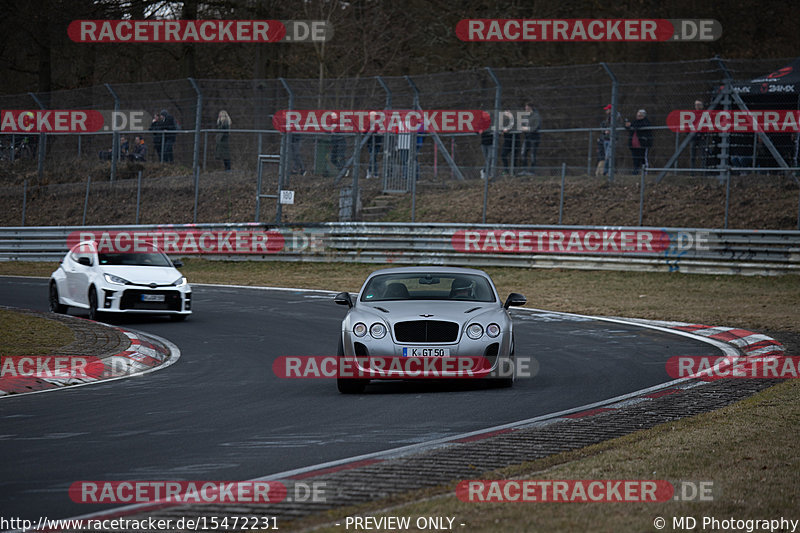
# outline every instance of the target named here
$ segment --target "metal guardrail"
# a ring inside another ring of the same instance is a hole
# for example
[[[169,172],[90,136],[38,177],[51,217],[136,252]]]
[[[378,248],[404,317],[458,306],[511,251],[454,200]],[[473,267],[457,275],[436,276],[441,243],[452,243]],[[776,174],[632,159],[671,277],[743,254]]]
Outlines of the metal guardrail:
[[[0,227],[0,261],[59,261],[74,242],[89,233],[108,244],[131,245],[134,237],[163,239],[168,234],[172,239],[164,249],[173,256],[201,255],[211,259],[235,259],[393,264],[436,264],[481,267],[492,266],[682,272],[691,273],[771,275],[800,272],[800,231],[726,230],[687,228],[497,225],[350,223],[329,223],[298,226],[249,223],[240,224],[13,227]],[[252,235],[257,235],[270,246],[246,248]]]

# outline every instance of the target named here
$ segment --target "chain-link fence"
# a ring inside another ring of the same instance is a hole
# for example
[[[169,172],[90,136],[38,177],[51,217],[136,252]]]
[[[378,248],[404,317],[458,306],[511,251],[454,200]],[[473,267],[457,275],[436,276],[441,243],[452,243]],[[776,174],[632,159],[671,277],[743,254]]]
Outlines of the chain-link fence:
[[[99,86],[47,93],[0,96],[1,109],[57,109],[114,111],[143,118],[142,128],[84,134],[0,134],[0,168],[28,159],[37,169],[39,178],[73,160],[109,160],[109,180],[115,180],[120,163],[131,158],[136,142],[145,142],[144,172],[151,163],[173,163],[197,173],[222,169],[227,158],[232,168],[256,174],[260,154],[280,155],[280,165],[269,171],[277,174],[275,187],[282,188],[292,173],[334,178],[338,185],[347,174],[380,178],[384,192],[412,192],[418,179],[443,179],[470,180],[517,174],[559,176],[565,164],[569,174],[586,176],[638,174],[639,163],[630,147],[631,136],[624,126],[635,119],[639,110],[646,110],[653,137],[643,164],[660,169],[669,162],[674,176],[691,167],[704,171],[724,166],[779,167],[774,161],[750,158],[744,166],[720,161],[720,149],[710,135],[673,157],[686,134],[672,132],[666,125],[667,114],[676,109],[692,109],[696,99],[707,107],[727,80],[748,80],[775,71],[791,60],[728,60],[716,59],[665,63],[623,63],[446,72],[421,76],[330,79],[217,80],[184,80]],[[380,137],[367,135],[293,134],[287,138],[272,126],[274,113],[288,109],[476,109],[488,111],[496,122],[505,109],[518,117],[529,103],[536,117],[534,134],[511,131],[483,138],[475,134],[387,134]],[[727,140],[726,154],[755,152],[757,139],[751,134]],[[175,118],[175,132],[148,131],[151,119],[163,109]],[[797,135],[782,139],[778,148],[789,167],[797,167]],[[798,90],[775,101],[778,107],[798,109]],[[217,128],[219,111],[226,110],[232,121],[228,131]],[[603,120],[614,116],[615,135]],[[169,151],[165,137],[175,135]],[[613,103],[612,113],[603,109]]]

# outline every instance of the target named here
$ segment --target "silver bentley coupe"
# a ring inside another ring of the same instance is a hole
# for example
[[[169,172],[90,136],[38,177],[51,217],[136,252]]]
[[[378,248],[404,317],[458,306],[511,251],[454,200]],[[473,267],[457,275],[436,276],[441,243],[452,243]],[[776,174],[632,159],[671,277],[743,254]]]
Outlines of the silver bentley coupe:
[[[503,303],[491,279],[481,270],[462,268],[420,266],[383,269],[373,272],[367,279],[357,296],[344,292],[335,295],[334,302],[350,307],[343,321],[338,343],[338,360],[340,365],[337,381],[339,391],[346,394],[361,393],[371,379],[452,378],[479,378],[494,379],[500,386],[513,386],[514,372],[499,372],[504,368],[513,368],[514,348],[513,324],[508,310],[510,306],[520,306],[526,304],[526,297],[512,292]]]

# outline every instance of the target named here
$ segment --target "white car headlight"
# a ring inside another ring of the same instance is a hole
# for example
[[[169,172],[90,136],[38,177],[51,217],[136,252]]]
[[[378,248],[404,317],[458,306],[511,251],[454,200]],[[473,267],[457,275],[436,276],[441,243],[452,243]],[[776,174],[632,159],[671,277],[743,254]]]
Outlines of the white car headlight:
[[[353,332],[355,336],[359,337],[363,337],[367,332],[367,326],[363,323],[358,322],[360,323],[356,323],[353,327]]]
[[[480,338],[483,334],[483,328],[481,325],[473,323],[474,324],[469,325],[467,329],[467,334],[470,339],[476,340]]]
[[[370,328],[370,334],[374,339],[379,339],[383,338],[386,334],[387,330],[385,326],[381,323],[374,323]]]
[[[178,287],[180,287],[186,285],[187,281],[186,277],[182,276],[176,280],[171,284]]]
[[[500,326],[496,324],[492,323],[492,324],[487,325],[486,332],[489,337],[496,338],[500,333]]]
[[[115,284],[124,285],[129,284],[129,281],[123,278],[111,274],[105,273],[104,278],[108,283]]]

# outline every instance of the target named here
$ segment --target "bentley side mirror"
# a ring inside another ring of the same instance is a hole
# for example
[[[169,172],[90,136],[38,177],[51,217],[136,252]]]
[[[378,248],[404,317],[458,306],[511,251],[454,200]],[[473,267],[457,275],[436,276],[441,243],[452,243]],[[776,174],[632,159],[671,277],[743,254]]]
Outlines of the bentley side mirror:
[[[504,304],[504,308],[507,309],[511,306],[521,306],[526,305],[527,301],[526,297],[521,294],[517,293],[510,293],[507,299]]]
[[[346,305],[351,308],[353,307],[353,302],[351,296],[348,292],[342,292],[337,294],[334,298],[334,303],[341,305]]]

